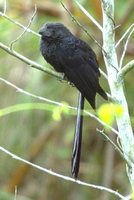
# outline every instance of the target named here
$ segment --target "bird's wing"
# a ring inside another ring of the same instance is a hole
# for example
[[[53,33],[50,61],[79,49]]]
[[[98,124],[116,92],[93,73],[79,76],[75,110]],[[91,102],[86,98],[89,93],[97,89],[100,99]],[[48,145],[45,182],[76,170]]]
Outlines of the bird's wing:
[[[80,39],[76,39],[75,44],[76,42],[76,49],[79,49],[80,52],[82,57],[83,57],[85,61],[89,63],[90,66],[97,75],[100,76],[99,65],[97,60],[96,55],[94,52],[87,43]]]
[[[82,57],[80,52],[77,53],[72,55],[73,56],[68,56],[68,54],[64,55],[61,55],[60,60],[61,61],[60,63],[62,66],[64,70],[65,75],[68,79],[69,81],[73,83],[76,87],[85,97],[89,102],[94,109],[95,107],[95,97],[98,87],[99,82],[98,81],[98,74],[93,69],[92,65],[92,61],[87,62],[87,60]]]

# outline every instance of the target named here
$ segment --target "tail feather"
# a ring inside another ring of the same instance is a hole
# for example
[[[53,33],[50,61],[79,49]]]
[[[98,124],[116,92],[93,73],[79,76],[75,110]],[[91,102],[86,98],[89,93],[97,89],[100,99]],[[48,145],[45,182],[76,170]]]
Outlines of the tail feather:
[[[97,93],[98,93],[106,100],[108,100],[108,97],[104,90],[102,89],[100,85],[99,85]]]

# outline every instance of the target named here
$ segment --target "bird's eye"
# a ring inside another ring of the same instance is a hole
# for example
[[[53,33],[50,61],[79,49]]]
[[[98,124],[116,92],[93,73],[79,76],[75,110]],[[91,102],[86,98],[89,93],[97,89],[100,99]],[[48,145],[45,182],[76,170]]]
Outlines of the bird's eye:
[[[47,25],[47,29],[50,29],[49,25],[48,27]]]
[[[49,32],[52,32],[50,33],[55,34],[55,30],[51,27],[49,26],[48,25],[47,30],[49,30]]]

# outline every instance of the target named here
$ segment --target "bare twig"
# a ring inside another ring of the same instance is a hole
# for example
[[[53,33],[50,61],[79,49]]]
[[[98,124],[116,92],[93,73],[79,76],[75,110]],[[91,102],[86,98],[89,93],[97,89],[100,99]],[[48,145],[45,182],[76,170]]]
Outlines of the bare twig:
[[[31,67],[35,68],[41,71],[45,72],[54,76],[60,79],[61,77],[62,79],[62,74],[58,73],[55,71],[46,67],[44,67],[41,65],[23,56],[17,52],[13,50],[9,49],[11,48],[7,46],[0,42],[0,48],[2,49],[11,55],[17,58],[27,64]]]
[[[99,70],[101,74],[102,76],[103,74],[103,76],[107,81],[108,79],[108,78],[105,72],[103,72],[99,67]]]
[[[104,50],[97,40],[92,36],[90,34],[78,20],[76,20],[76,19],[72,14],[66,7],[61,0],[60,2],[63,7],[71,17],[74,22],[87,34],[87,36],[91,38],[100,48],[104,53]]]
[[[15,193],[14,200],[17,200],[17,186],[15,186]]]
[[[119,68],[121,69],[123,62],[123,61],[126,51],[129,40],[134,31],[134,27],[130,32],[127,38],[126,42],[124,46],[124,48],[120,61]]]
[[[37,6],[35,5],[34,11],[28,24],[26,27],[26,29],[24,29],[22,33],[14,40],[10,43],[10,48],[11,50],[13,48],[13,44],[15,44],[27,31],[31,25],[34,18],[37,12]]]
[[[102,180],[101,184],[104,186],[109,187],[107,188],[112,188],[113,178],[114,172],[115,168],[114,170],[115,155],[116,153],[113,147],[110,143],[106,141],[105,146],[105,148],[103,154],[103,163],[102,176]],[[102,192],[99,197],[99,200],[109,200],[111,199],[110,194],[111,193]],[[111,134],[109,132],[108,137],[109,136],[111,140],[115,142],[115,135]],[[110,137],[109,135],[110,134]]]
[[[134,60],[131,61],[124,66],[118,74],[118,81],[122,81],[124,77],[130,70],[134,68]]]
[[[120,155],[126,163],[130,165],[127,160],[126,160],[122,151],[111,139],[107,136],[108,135],[104,133],[104,130],[101,130],[97,128],[96,131],[97,129],[97,133],[98,132],[109,142]]]
[[[117,48],[122,41],[123,41],[126,36],[134,26],[134,22],[125,32],[117,43],[116,43],[115,47]]]
[[[6,14],[7,7],[7,3],[6,0],[4,0],[4,6],[3,13]]]
[[[28,28],[27,30],[27,27],[26,27],[17,21],[12,19],[4,13],[2,12],[0,12],[0,16],[4,17],[6,19],[16,25],[30,33],[31,33],[39,37],[41,37],[39,34]]]
[[[51,104],[53,104],[59,106],[63,106],[63,103],[61,103],[48,99],[41,96],[36,95],[32,93],[26,91],[10,82],[0,77],[0,81],[4,82],[4,83],[13,88],[16,89],[17,92],[21,93],[34,98],[48,103]],[[67,105],[67,106],[69,109],[73,109],[76,110],[77,108]]]
[[[133,200],[132,197],[133,199],[133,194],[129,194],[125,197],[126,199],[127,200]]]
[[[64,106],[63,103],[61,103],[54,101],[51,100],[40,96],[35,95],[26,91],[22,89],[10,82],[2,78],[0,78],[0,82],[1,81],[14,88],[19,92],[27,95],[32,97],[46,102],[52,104],[60,106]],[[84,112],[84,114],[89,116],[97,121],[104,126],[106,126],[107,127],[117,135],[118,135],[118,131],[113,128],[105,123],[96,116],[95,115],[91,113],[86,110],[82,111]],[[74,110],[77,110],[77,108],[72,106],[67,105],[66,104],[67,108]]]
[[[77,1],[75,1],[84,14],[97,26],[102,33],[103,31],[103,29],[101,25],[93,18],[91,14],[88,13],[90,12],[87,12],[83,6]]]
[[[95,189],[98,189],[99,190],[108,192],[116,196],[117,196],[123,200],[126,200],[126,198],[118,192],[108,188],[102,186],[91,184],[85,182],[79,181],[81,180],[76,180],[67,176],[62,175],[57,173],[53,171],[52,170],[52,169],[49,170],[33,163],[26,160],[12,153],[4,148],[0,146],[0,151],[1,151],[5,153],[15,159],[22,162],[27,164],[37,169],[46,173],[60,178],[65,180],[79,184],[85,186]]]

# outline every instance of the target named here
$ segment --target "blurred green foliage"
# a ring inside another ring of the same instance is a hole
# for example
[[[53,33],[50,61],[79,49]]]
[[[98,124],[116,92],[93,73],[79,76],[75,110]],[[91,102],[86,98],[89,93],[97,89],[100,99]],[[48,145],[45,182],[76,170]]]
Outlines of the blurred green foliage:
[[[11,113],[0,118],[0,145],[14,153],[24,158],[32,161],[40,165],[65,175],[71,176],[70,172],[72,144],[75,125],[75,115],[69,114],[65,115],[60,113],[60,120],[56,121],[52,114],[55,112],[55,107],[45,104],[43,109],[30,109],[29,106],[27,110]],[[96,190],[97,191],[69,182],[65,181],[41,172],[32,168],[27,168],[21,163],[0,152],[0,187],[1,185],[0,200],[13,199],[15,185],[18,184],[18,195],[22,195],[17,199],[30,199],[34,200],[55,199],[75,199],[79,200],[84,199],[104,199],[102,191]],[[107,164],[106,155],[108,146],[106,141],[96,133],[96,127],[102,129],[98,123],[89,117],[85,117],[84,124],[83,142],[80,175],[80,179],[95,184],[105,185],[105,173],[110,173],[110,181],[107,186],[125,193],[130,193],[127,189],[129,187],[126,175],[124,163],[119,156],[112,152],[109,156],[109,161],[113,154],[112,167],[106,172],[105,168]],[[0,48],[0,77],[4,78],[19,87],[34,94],[59,102],[67,102],[68,105],[76,106],[78,93],[74,87],[72,87],[65,82],[61,82],[54,77],[32,68],[16,58],[6,53]],[[97,53],[100,65],[105,72],[104,64],[100,50],[93,41],[88,38],[72,21],[72,20],[57,0],[43,1],[29,1],[11,0],[7,2],[7,10],[6,14],[11,18],[27,26],[34,9],[35,2],[38,9],[37,14],[30,28],[37,33],[39,29],[46,21],[60,21],[64,23],[75,33],[86,40],[94,49]],[[15,89],[0,81],[0,90],[1,94],[0,101],[0,109],[6,109],[13,106],[19,106],[20,111],[23,104],[32,105],[42,104],[43,102],[16,91]],[[25,33],[13,46],[14,50],[36,62],[51,68],[40,55],[39,46],[39,37],[29,33]],[[119,0],[115,2],[115,7],[116,25],[121,25],[117,30],[116,40],[118,40],[126,29],[131,25],[134,13],[127,13],[132,1]],[[4,18],[0,16],[0,42],[8,45],[24,31],[21,28]],[[97,40],[102,43],[101,33],[78,8],[74,2],[66,0],[64,2],[72,11],[77,19],[79,19],[92,35],[93,33]],[[129,106],[131,116],[133,117],[134,113],[133,104],[133,70],[125,77],[125,91]],[[102,24],[100,1],[93,1],[83,0],[79,2]],[[124,64],[133,58],[133,48],[132,43],[134,38],[131,38],[127,50]],[[108,88],[107,82],[101,77],[101,83],[104,88]],[[97,97],[97,107],[104,101],[99,97]],[[118,50],[118,55],[119,59],[123,48],[123,43]],[[117,199],[110,194],[105,200],[110,199]],[[90,106],[86,102],[86,109],[91,110]],[[0,3],[0,10],[3,10],[3,3]],[[124,21],[121,20],[127,15]]]

